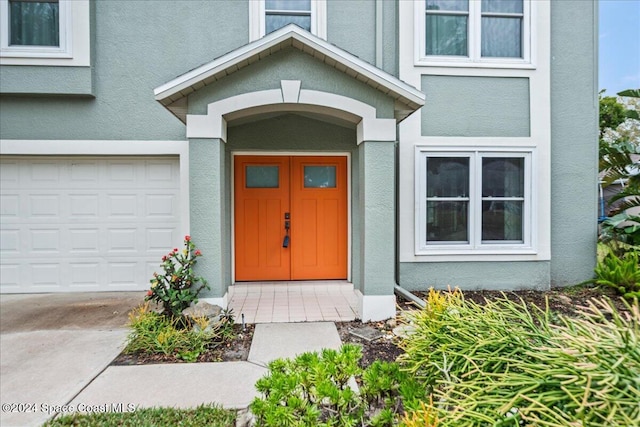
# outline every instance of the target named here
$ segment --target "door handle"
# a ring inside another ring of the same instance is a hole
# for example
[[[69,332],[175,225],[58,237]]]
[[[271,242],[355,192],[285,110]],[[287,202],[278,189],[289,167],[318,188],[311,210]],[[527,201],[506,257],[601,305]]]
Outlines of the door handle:
[[[284,216],[285,217],[284,226],[286,234],[285,235],[282,246],[284,248],[288,248],[290,243],[290,238],[289,234],[290,224],[289,217],[290,219],[290,215],[287,211]]]

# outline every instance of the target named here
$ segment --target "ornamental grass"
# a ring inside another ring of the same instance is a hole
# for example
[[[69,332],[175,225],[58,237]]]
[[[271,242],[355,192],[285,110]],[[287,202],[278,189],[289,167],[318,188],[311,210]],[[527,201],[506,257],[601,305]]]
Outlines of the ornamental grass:
[[[640,426],[640,312],[637,301],[628,305],[628,312],[618,313],[610,300],[595,300],[581,310],[578,317],[555,316],[547,309],[528,308],[524,302],[512,302],[505,297],[480,305],[464,299],[459,291],[442,293],[431,290],[425,309],[404,314],[404,321],[412,325],[413,332],[399,344],[407,352],[400,357],[404,368],[421,380],[431,394],[432,400],[420,409],[408,413],[402,422],[407,426],[603,426]]]

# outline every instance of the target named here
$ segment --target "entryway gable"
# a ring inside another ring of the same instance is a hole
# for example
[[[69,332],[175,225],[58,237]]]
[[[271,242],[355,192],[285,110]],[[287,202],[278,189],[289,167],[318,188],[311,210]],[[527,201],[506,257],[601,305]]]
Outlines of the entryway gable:
[[[154,89],[155,99],[185,123],[187,110],[186,99],[191,94],[209,85],[215,84],[246,67],[265,62],[273,55],[278,56],[281,52],[292,49],[302,52],[323,64],[349,76],[356,82],[367,85],[392,99],[394,106],[394,117],[398,123],[424,105],[425,97],[422,92],[380,69],[294,25],[290,25],[271,33],[252,43],[248,44],[184,74]]]
[[[187,115],[187,138],[216,138],[227,141],[227,122],[265,113],[289,112],[301,112],[330,117],[355,125],[357,132],[357,144],[366,141],[395,141],[396,119],[377,118],[375,108],[358,100],[331,93],[312,90],[300,89],[302,83],[298,80],[281,80],[281,89],[251,92],[238,95],[208,104],[207,115]]]

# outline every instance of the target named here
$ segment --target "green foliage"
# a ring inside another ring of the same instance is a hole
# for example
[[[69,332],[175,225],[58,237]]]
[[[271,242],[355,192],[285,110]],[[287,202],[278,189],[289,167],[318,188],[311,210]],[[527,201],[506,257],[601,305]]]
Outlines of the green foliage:
[[[412,375],[419,375],[433,392],[431,401],[405,415],[403,422],[405,426],[550,426],[583,426],[608,425],[623,426],[638,425],[640,417],[640,311],[637,302],[629,306],[630,314],[621,316],[610,301],[593,302],[576,318],[550,315],[548,310],[529,310],[526,305],[503,298],[481,305],[451,297],[444,309],[427,306],[423,311],[405,314],[406,319],[415,329],[401,344],[406,351],[402,361]]]
[[[149,302],[133,310],[129,315],[129,325],[131,329],[125,349],[125,353],[137,353],[173,355],[177,359],[181,359],[188,362],[195,362],[204,351],[217,345],[231,334],[233,323],[223,320],[213,325],[205,318],[198,318],[193,321],[195,325],[187,325],[186,329],[181,318],[171,318],[149,310]]]
[[[600,97],[599,102],[599,125],[601,136],[604,129],[609,128],[615,129],[619,125],[627,119],[627,110],[623,105],[618,102],[616,97]]]
[[[617,255],[613,250],[609,250],[599,261],[595,269],[596,278],[590,282],[610,287],[616,290],[627,299],[632,300],[633,298],[640,299],[640,257],[638,251],[630,251]]]
[[[630,214],[626,212],[623,212],[607,219],[602,223],[600,239],[602,243],[607,243],[611,242],[611,244],[624,251],[631,250],[640,250],[640,216]]]
[[[640,98],[640,89],[628,89],[617,93],[618,96]]]
[[[424,390],[394,363],[376,362],[364,371],[359,367],[358,363],[362,356],[360,347],[352,345],[343,345],[340,350],[325,349],[320,353],[305,353],[292,360],[279,359],[269,364],[269,373],[255,384],[262,397],[254,399],[251,405],[251,410],[255,415],[258,426],[284,427],[289,426],[374,426],[381,427],[394,425],[396,416],[403,406],[405,396],[417,407],[416,401],[425,397]],[[361,385],[360,393],[356,392],[349,383],[352,378]]]
[[[185,248],[180,252],[176,247],[168,254],[162,257],[162,264],[163,274],[154,273],[154,277],[150,280],[151,286],[145,299],[155,302],[163,307],[163,314],[175,317],[180,317],[183,310],[189,307],[192,302],[197,302],[197,297],[201,290],[209,287],[202,277],[195,276],[193,269],[197,262],[196,258],[201,257],[201,251],[197,249],[189,236],[185,236],[184,243]]]
[[[80,427],[109,426],[134,427],[143,426],[172,426],[195,427],[207,426],[216,427],[236,427],[236,411],[223,409],[214,405],[202,405],[194,409],[160,408],[136,408],[129,412],[110,412],[83,414],[77,413],[58,417],[45,423],[43,427],[56,427],[71,426]]]

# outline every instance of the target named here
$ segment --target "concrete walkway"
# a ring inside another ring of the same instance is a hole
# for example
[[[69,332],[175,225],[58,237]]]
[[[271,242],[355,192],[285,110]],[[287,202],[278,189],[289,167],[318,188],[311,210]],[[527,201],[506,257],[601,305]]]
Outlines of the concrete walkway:
[[[247,362],[242,362],[146,365],[140,366],[110,366],[83,390],[71,403],[72,408],[95,407],[114,404],[116,408],[150,407],[155,406],[194,407],[204,403],[217,403],[226,408],[246,408],[257,393],[254,387],[255,382],[267,373],[266,365],[271,361],[282,357],[293,357],[297,354],[309,351],[317,351],[323,348],[339,348],[341,343],[335,324],[328,322],[320,323],[299,323],[257,324]]]
[[[144,296],[139,293],[113,293],[81,294],[0,295],[0,399],[3,409],[0,415],[0,426],[38,426],[58,413],[97,411],[130,411],[140,407],[164,406],[177,407],[195,407],[204,403],[216,403],[228,408],[245,408],[257,394],[254,387],[255,382],[267,372],[266,365],[274,359],[327,348],[339,348],[341,341],[333,322],[257,324],[247,362],[161,364],[136,366],[108,366],[123,349],[128,331],[125,327],[128,312],[142,302]]]

